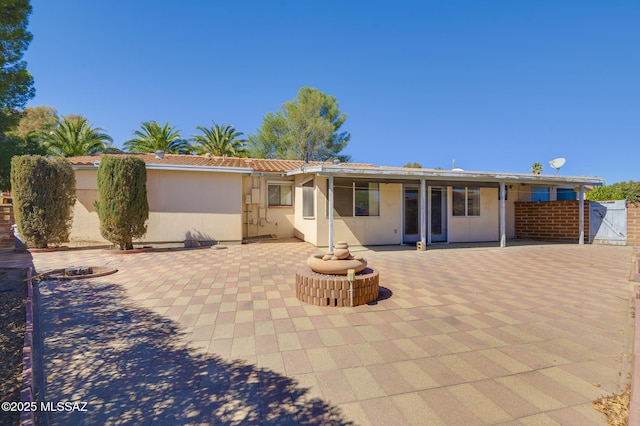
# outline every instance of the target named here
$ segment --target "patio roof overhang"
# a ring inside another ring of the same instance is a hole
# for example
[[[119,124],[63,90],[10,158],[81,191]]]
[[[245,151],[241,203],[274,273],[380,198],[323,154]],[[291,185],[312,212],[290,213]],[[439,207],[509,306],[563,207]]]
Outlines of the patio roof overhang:
[[[399,168],[393,167],[351,167],[346,164],[333,166],[315,165],[289,171],[286,175],[313,174],[321,176],[347,177],[369,179],[403,181],[416,181],[425,180],[441,184],[451,184],[469,182],[491,186],[498,186],[501,182],[508,183],[519,183],[535,185],[583,185],[600,186],[604,184],[604,179],[595,177],[546,175],[542,175],[496,172],[486,172],[426,169]]]
[[[333,242],[334,218],[333,214],[334,198],[334,177],[345,177],[385,181],[420,183],[420,197],[422,205],[426,205],[426,190],[427,182],[442,186],[443,185],[467,184],[482,186],[497,186],[501,194],[500,199],[499,229],[500,233],[500,247],[506,247],[506,208],[505,204],[506,194],[506,185],[516,183],[532,185],[570,185],[578,187],[579,233],[579,244],[584,244],[584,194],[585,186],[602,186],[605,180],[595,177],[544,175],[492,172],[481,172],[457,170],[422,169],[387,167],[353,167],[346,165],[312,165],[289,171],[287,175],[292,176],[306,174],[314,174],[320,176],[327,176],[329,180],[328,200],[329,206],[329,221],[328,232],[329,250],[333,251]],[[426,211],[422,208],[420,216],[421,227],[420,236],[421,241],[420,246],[424,251],[428,240],[426,233],[427,223]]]

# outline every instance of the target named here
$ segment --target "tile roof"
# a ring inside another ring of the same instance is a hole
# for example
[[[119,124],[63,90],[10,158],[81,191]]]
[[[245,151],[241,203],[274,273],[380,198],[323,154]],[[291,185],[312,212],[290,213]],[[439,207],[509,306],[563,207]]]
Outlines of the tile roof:
[[[212,167],[251,168],[254,172],[275,173],[284,173],[288,171],[298,169],[306,165],[310,166],[333,165],[331,162],[312,162],[306,163],[301,160],[291,160],[271,159],[249,158],[225,157],[198,155],[165,154],[162,159],[156,157],[155,153],[119,153],[110,155],[125,155],[134,156],[142,159],[147,165],[172,165],[179,166]],[[72,165],[81,166],[93,166],[96,161],[99,161],[101,154],[96,155],[82,156],[68,158]],[[353,167],[375,167],[374,165],[361,163],[341,163]]]

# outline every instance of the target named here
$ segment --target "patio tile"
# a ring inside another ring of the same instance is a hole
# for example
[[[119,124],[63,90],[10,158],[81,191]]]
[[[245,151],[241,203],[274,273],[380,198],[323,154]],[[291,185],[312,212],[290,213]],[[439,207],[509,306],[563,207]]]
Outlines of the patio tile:
[[[279,352],[279,346],[277,338],[274,334],[270,334],[266,335],[259,335],[255,336],[256,354],[266,354],[275,352]]]
[[[392,364],[402,378],[416,390],[426,389],[439,386],[439,383],[415,361],[400,361]]]
[[[501,408],[501,404],[493,401],[492,400],[470,384],[466,383],[464,384],[456,385],[448,388],[449,392],[455,396],[460,402],[471,410],[478,419],[487,424],[494,424],[512,420],[513,418]]]
[[[317,372],[317,371],[338,370],[338,365],[327,348],[323,347],[318,348],[306,349],[306,354],[312,369]]]
[[[442,419],[447,425],[484,425],[485,423],[477,417],[473,411],[463,404],[446,388],[435,388],[418,392],[421,397],[435,413],[438,420]]]
[[[485,380],[472,383],[472,386],[483,395],[489,398],[503,410],[512,418],[516,419],[533,415],[539,412],[539,409],[524,397],[513,392],[505,386],[494,380]]]
[[[319,333],[315,330],[310,330],[306,331],[300,331],[297,333],[303,349],[307,349],[314,348],[324,347],[321,339]]]
[[[566,407],[562,403],[553,397],[548,395],[546,391],[540,389],[524,380],[520,375],[496,378],[496,381],[509,389],[516,394],[524,398],[543,411],[548,411]]]
[[[295,298],[293,273],[309,254],[319,250],[301,242],[231,246],[227,249],[148,253],[143,256],[112,256],[93,251],[75,251],[60,255],[32,255],[39,270],[53,269],[58,264],[116,264],[120,272],[91,282],[110,284],[124,291],[124,301],[144,315],[154,313],[180,331],[186,352],[218,360],[221,367],[214,380],[197,380],[211,389],[230,381],[224,373],[262,370],[261,377],[282,380],[294,379],[294,386],[274,400],[288,414],[280,419],[296,420],[292,395],[298,395],[303,406],[314,397],[342,410],[343,419],[361,424],[604,424],[602,415],[589,407],[592,399],[618,390],[619,357],[627,311],[629,252],[628,248],[563,245],[417,251],[367,251],[359,248],[380,272],[383,286],[393,292],[390,298],[354,308],[330,308],[304,304]],[[274,396],[260,390],[260,381],[242,372],[233,383],[239,398],[232,403],[225,402],[215,421],[247,415],[253,402],[258,411],[270,409]],[[93,364],[74,372],[65,371],[64,351],[49,362],[51,389],[57,392],[76,379],[91,380]],[[185,405],[202,403],[188,380],[176,380],[174,398]],[[92,351],[110,356],[129,347],[125,336]],[[45,335],[49,344],[65,344],[69,337]],[[94,390],[79,383],[74,395],[89,396]],[[165,355],[152,362],[170,366],[176,357]],[[121,364],[141,374],[145,372],[130,362]],[[211,393],[212,398],[222,398],[228,393]],[[109,372],[109,363],[100,366]]]
[[[352,368],[346,368],[341,370],[352,391],[356,398],[360,401],[367,399],[385,396],[385,392],[379,385],[373,376],[366,367],[356,367]]]
[[[317,372],[315,374],[325,400],[339,404],[355,401],[356,397],[347,379],[343,373],[344,370],[330,370]]]
[[[284,362],[287,375],[291,375],[304,374],[313,372],[313,369],[305,351],[303,350],[293,350],[291,351],[283,352],[282,355]]]
[[[333,346],[344,345],[345,343],[339,331],[334,329],[322,329],[317,331],[322,341],[325,346]]]
[[[510,373],[515,374],[532,370],[530,367],[505,353],[499,349],[490,348],[492,349],[489,349],[478,351],[479,354],[485,357],[489,360],[496,363],[509,371]]]
[[[279,333],[276,335],[278,342],[279,349],[284,352],[284,351],[288,351],[302,349],[302,347],[299,339],[297,333],[289,332],[291,333]]]
[[[360,360],[357,354],[353,351],[351,347],[347,346],[334,346],[326,348],[333,358],[340,369],[344,368],[355,367],[361,365]]]
[[[425,400],[416,393],[407,393],[399,395],[393,395],[391,398],[400,411],[405,424],[420,426],[424,425],[443,426],[447,425],[426,402]],[[396,421],[400,422],[397,418]]]
[[[362,401],[360,403],[369,420],[369,424],[390,425],[398,424],[398,419],[402,419],[402,413],[391,398],[379,398],[377,399],[373,399]]]

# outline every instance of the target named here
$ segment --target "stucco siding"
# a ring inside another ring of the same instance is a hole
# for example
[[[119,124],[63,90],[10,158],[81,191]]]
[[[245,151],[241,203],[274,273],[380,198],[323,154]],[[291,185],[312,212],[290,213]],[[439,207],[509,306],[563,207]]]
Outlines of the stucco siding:
[[[295,196],[294,205],[295,203],[294,236],[312,244],[317,245],[318,231],[317,220],[320,214],[326,210],[319,210],[319,204],[325,205],[323,200],[319,199],[325,195],[319,190],[318,181],[326,182],[325,179],[307,175],[296,176],[295,187]],[[307,183],[311,178],[313,181],[313,186],[314,212],[313,217],[304,217],[303,212],[303,189],[302,184]]]
[[[102,237],[99,230],[100,224],[94,203],[98,195],[97,191],[96,170],[75,170],[76,186],[76,201],[73,211],[73,222],[70,237],[70,241],[75,242],[83,242],[108,243]]]
[[[229,173],[214,173],[162,170],[147,170],[147,193],[150,211],[148,223],[148,232],[139,242],[178,242],[187,239],[231,241],[240,241],[242,237],[242,219],[241,210],[242,184],[241,175]],[[96,179],[96,170],[76,170],[76,177],[78,198],[74,210],[74,219],[71,237],[72,241],[84,241],[105,242],[99,231],[99,220],[92,202],[97,198]]]
[[[467,217],[453,216],[452,199],[451,187],[448,191],[449,213],[449,224],[448,228],[449,238],[449,242],[469,242],[498,241],[499,237],[499,211],[498,188],[480,188],[480,216],[471,216]]]
[[[376,245],[397,244],[401,243],[401,205],[398,201],[401,197],[402,185],[394,183],[380,183],[380,215],[368,217],[359,216],[353,217],[334,217],[334,242],[343,240],[352,245]],[[326,190],[326,178],[318,179],[317,190],[322,193],[317,208],[317,246],[328,246],[328,219],[326,212],[327,195]]]
[[[181,241],[191,238],[202,240],[239,241],[243,238],[241,232],[242,184],[241,175],[229,173],[215,173],[161,170],[148,170],[147,187],[150,213],[147,234],[143,241]]]
[[[283,238],[294,236],[294,223],[295,219],[294,208],[297,194],[294,193],[292,201],[294,204],[291,206],[269,206],[268,197],[268,187],[269,183],[278,183],[287,184],[288,180],[293,187],[293,179],[288,179],[277,176],[272,177],[268,176],[245,176],[243,179],[243,209],[242,218],[243,225],[242,232],[244,237],[249,238],[257,236],[274,235]],[[247,200],[251,200],[249,204],[246,203]]]

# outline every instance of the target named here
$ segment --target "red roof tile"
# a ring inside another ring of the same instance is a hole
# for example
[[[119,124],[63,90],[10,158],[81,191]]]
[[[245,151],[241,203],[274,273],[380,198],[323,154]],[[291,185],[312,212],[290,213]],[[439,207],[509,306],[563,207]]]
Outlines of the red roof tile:
[[[312,162],[306,163],[301,160],[264,159],[254,158],[220,157],[216,156],[196,155],[165,154],[162,159],[157,158],[155,154],[151,153],[120,153],[108,155],[128,155],[135,156],[142,159],[146,164],[153,165],[165,165],[209,167],[251,168],[254,172],[277,173],[282,173],[300,168],[306,165],[331,165],[334,163],[328,162]],[[88,155],[68,158],[72,165],[85,166],[92,165],[100,159],[101,155]],[[341,163],[349,166],[368,167],[376,167],[370,164]]]

